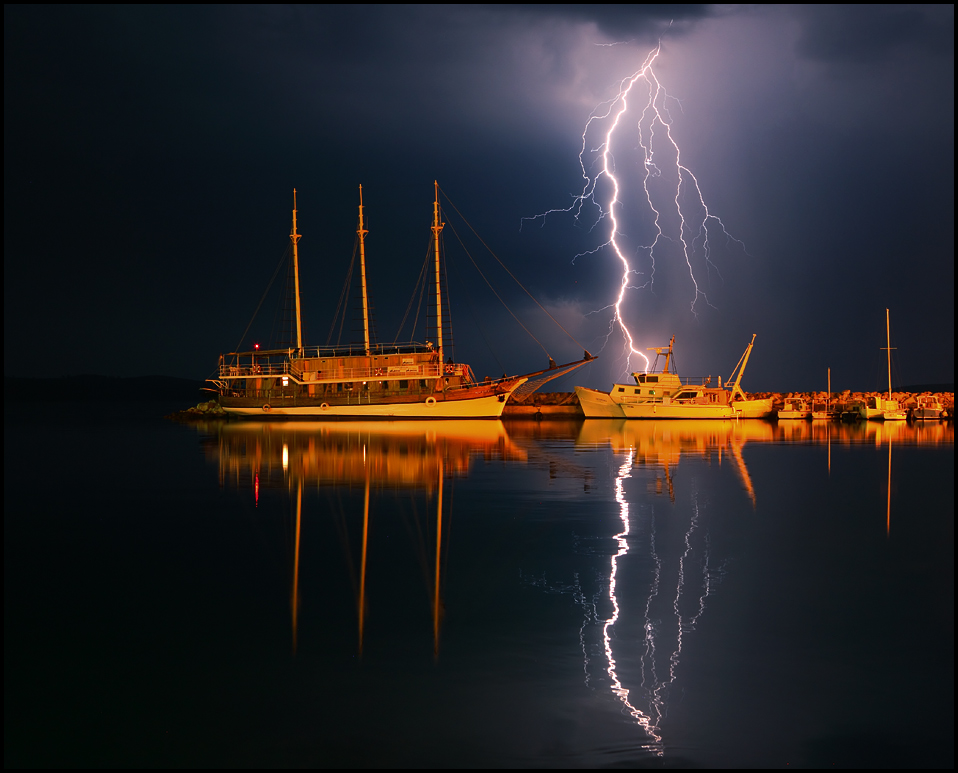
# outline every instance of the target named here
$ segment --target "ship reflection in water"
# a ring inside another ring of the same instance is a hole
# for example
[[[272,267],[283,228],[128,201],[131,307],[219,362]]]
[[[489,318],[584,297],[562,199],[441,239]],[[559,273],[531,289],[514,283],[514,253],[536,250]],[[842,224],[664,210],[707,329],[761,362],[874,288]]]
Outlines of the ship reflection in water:
[[[746,463],[744,449],[758,444],[799,444],[827,446],[827,469],[820,470],[823,479],[832,473],[832,444],[887,446],[886,528],[890,533],[892,514],[892,445],[953,445],[953,425],[910,426],[892,422],[851,425],[802,422],[775,424],[758,421],[681,421],[643,422],[592,420],[588,421],[528,422],[234,422],[201,426],[209,456],[217,464],[221,483],[248,489],[257,501],[262,487],[288,489],[295,520],[291,598],[293,651],[298,639],[300,542],[304,489],[328,487],[363,490],[360,560],[355,570],[357,650],[363,652],[367,598],[366,578],[371,512],[375,521],[375,494],[387,489],[424,493],[429,501],[428,552],[423,562],[430,598],[434,658],[438,657],[443,606],[444,556],[448,554],[451,481],[468,477],[476,458],[536,469],[553,465],[554,449],[573,448],[575,462],[564,461],[563,476],[585,478],[587,493],[595,472],[587,464],[610,452],[613,458],[611,487],[618,523],[614,533],[604,532],[613,545],[602,553],[595,582],[576,574],[574,596],[583,613],[579,636],[586,684],[618,701],[644,735],[637,745],[650,755],[663,755],[668,746],[663,723],[669,711],[670,695],[683,672],[683,654],[708,610],[711,598],[728,570],[726,559],[715,555],[708,511],[715,506],[712,494],[702,493],[694,475],[687,479],[677,504],[676,472],[683,463],[716,466],[732,485],[723,487],[722,512],[755,513],[761,500]]]
[[[362,654],[367,607],[366,586],[371,491],[387,489],[425,492],[428,499],[433,500],[435,533],[430,593],[433,628],[434,655],[438,656],[441,610],[441,561],[444,517],[449,518],[443,502],[445,479],[467,476],[473,457],[524,462],[528,455],[510,441],[502,422],[451,421],[411,422],[260,422],[247,421],[204,425],[203,429],[214,433],[216,442],[207,446],[218,464],[220,483],[251,487],[258,506],[261,486],[286,487],[295,501],[295,518],[291,599],[293,652],[298,642],[300,544],[304,487],[363,487],[362,534],[357,596],[358,648]]]

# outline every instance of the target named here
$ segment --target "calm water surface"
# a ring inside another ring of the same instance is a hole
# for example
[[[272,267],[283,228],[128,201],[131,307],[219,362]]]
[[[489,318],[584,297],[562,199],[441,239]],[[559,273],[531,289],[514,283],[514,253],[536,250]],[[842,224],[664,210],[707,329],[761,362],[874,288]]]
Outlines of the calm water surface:
[[[7,765],[427,766],[928,767],[953,765],[954,685],[953,426],[655,422],[223,423],[185,426],[162,421],[157,405],[36,416],[25,406],[5,406],[5,761]]]

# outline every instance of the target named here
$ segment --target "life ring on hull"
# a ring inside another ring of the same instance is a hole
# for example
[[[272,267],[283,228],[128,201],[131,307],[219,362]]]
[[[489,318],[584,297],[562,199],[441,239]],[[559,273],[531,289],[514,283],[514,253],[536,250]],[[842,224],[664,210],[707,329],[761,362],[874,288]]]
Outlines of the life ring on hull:
[[[437,402],[436,401],[435,397],[431,396],[430,396],[426,398],[425,403],[428,405],[433,405]]]
[[[321,410],[325,411],[329,409],[329,405],[325,402],[320,405]]]
[[[269,413],[272,407],[268,404],[264,404],[262,407],[263,412],[265,413]]]

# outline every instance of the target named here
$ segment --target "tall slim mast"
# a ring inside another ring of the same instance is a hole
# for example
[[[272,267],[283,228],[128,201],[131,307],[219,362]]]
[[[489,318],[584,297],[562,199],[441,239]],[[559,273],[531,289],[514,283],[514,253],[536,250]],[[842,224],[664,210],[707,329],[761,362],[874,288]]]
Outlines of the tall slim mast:
[[[436,297],[437,319],[438,351],[440,363],[444,362],[443,349],[443,332],[440,275],[440,260],[439,235],[444,225],[439,220],[438,183],[436,180],[435,183],[434,221],[432,228],[434,234],[435,276]]]
[[[889,309],[886,308],[886,338],[887,342],[886,349],[887,347],[888,377],[888,400],[891,402],[892,398],[891,371],[890,360],[890,354],[891,350],[890,343],[890,328]]]
[[[357,233],[359,237],[359,241],[361,268],[361,276],[364,332],[364,339],[365,353],[368,357],[370,351],[369,320],[364,245],[364,237],[368,232],[364,227],[362,188],[360,184],[359,189],[360,202],[359,205],[359,222]]]
[[[294,205],[292,215],[292,230],[290,236],[292,244],[293,255],[294,275],[295,306],[296,316],[296,332],[297,352],[301,354],[302,350],[301,314],[300,299],[299,272],[298,265],[298,242],[301,237],[297,231],[296,189],[294,189]]]

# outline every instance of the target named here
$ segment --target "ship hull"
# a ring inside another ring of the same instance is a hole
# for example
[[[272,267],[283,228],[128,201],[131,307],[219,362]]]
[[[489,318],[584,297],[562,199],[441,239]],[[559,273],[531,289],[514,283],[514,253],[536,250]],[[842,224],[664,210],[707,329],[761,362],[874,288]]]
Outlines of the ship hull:
[[[731,403],[734,415],[740,418],[766,418],[771,416],[773,412],[773,401],[767,397],[762,399],[742,400],[737,400]]]
[[[625,415],[619,405],[613,401],[610,394],[589,388],[576,386],[575,391],[585,418],[612,419],[623,419]]]
[[[221,406],[225,412],[238,415],[259,417],[272,416],[336,419],[500,419],[509,393],[501,392],[454,399],[439,399],[399,402],[361,402],[334,404],[317,400],[290,400],[259,403],[249,398],[231,398],[221,397]]]
[[[735,414],[730,405],[709,405],[695,404],[633,403],[631,404],[622,404],[621,408],[627,419],[706,419],[710,420],[735,418]]]

